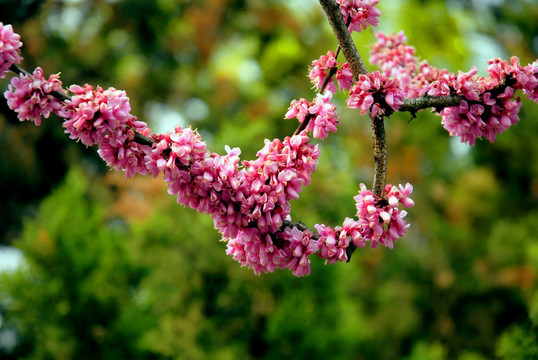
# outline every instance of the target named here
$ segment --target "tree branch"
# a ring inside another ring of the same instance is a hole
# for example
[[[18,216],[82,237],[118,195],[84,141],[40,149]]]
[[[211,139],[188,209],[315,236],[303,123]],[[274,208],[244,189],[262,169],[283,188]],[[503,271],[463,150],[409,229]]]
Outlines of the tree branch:
[[[133,141],[142,145],[152,146],[155,142],[153,139],[145,136],[133,129],[135,133],[135,137],[134,137]],[[54,91],[49,94],[58,100],[63,102],[72,100],[70,96],[62,92]],[[32,76],[32,74],[17,65],[11,65],[10,70],[18,75],[23,74],[27,76]]]
[[[352,72],[355,79],[358,80],[359,75],[369,73],[357,49],[349,31],[344,21],[338,5],[335,0],[319,0],[320,3],[327,16],[336,37],[344,55],[350,66]]]
[[[398,111],[407,111],[413,113],[413,114],[420,110],[428,108],[435,108],[437,112],[444,108],[452,106],[458,106],[462,100],[466,100],[464,96],[457,95],[453,95],[437,96],[435,97],[426,95],[418,98],[404,99],[403,103],[398,109]]]
[[[386,184],[387,160],[386,138],[384,124],[384,118],[382,117],[376,118],[370,115],[371,121],[373,145],[374,161],[374,169],[373,192],[377,197],[381,197]]]

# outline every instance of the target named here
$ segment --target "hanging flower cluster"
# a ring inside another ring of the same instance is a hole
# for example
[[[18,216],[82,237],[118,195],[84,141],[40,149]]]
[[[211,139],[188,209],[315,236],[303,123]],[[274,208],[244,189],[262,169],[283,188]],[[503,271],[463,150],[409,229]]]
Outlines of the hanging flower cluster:
[[[132,177],[137,173],[146,174],[147,170],[144,164],[144,153],[141,149],[145,146],[134,142],[135,130],[142,134],[149,134],[149,130],[144,122],[137,121],[136,117],[130,114],[131,107],[125,92],[111,88],[104,90],[98,86],[94,91],[93,86],[87,84],[82,87],[77,85],[72,85],[69,89],[74,95],[71,99],[66,101],[63,125],[72,140],[80,140],[83,144],[90,146],[97,144],[99,148],[98,153],[106,161],[108,165],[116,169],[125,171],[127,177]]]
[[[328,77],[329,77],[326,89],[330,90],[332,93],[336,92],[336,88],[333,77],[333,73],[335,75],[340,91],[349,90],[353,82],[353,76],[349,65],[347,62],[343,63],[337,62],[335,56],[334,52],[328,50],[327,55],[323,55],[318,59],[313,61],[310,69],[309,70],[309,78],[316,88],[317,90],[321,90],[324,83]]]
[[[44,78],[43,70],[39,67],[34,70],[33,74],[29,75],[21,74],[17,77],[13,77],[9,86],[9,90],[4,93],[5,98],[7,99],[9,108],[18,113],[18,117],[20,121],[30,120],[34,122],[36,126],[40,126],[42,116],[46,118],[50,116],[51,112],[55,112],[59,116],[63,116],[62,107],[62,103],[50,94],[54,91],[58,92],[62,91],[62,84],[59,78],[59,74],[51,75],[48,80]]]
[[[465,99],[457,106],[444,108],[440,113],[443,126],[451,135],[460,137],[462,142],[466,142],[473,145],[477,138],[485,138],[492,142],[496,140],[496,135],[502,133],[520,120],[518,115],[521,105],[521,99],[515,96],[515,90],[521,89],[531,100],[538,102],[536,94],[538,85],[538,74],[535,65],[531,64],[524,67],[520,65],[517,57],[512,57],[510,62],[498,58],[488,61],[488,69],[489,77],[477,76],[477,71],[474,66],[468,73],[449,74],[432,83],[428,95],[435,96],[453,94],[462,95]]]
[[[22,47],[22,43],[20,40],[20,35],[13,32],[12,24],[5,25],[0,21],[0,78],[4,78],[12,65],[19,64],[22,60],[20,53],[20,48]]]
[[[111,88],[72,85],[69,89],[73,96],[62,103],[53,96],[60,92],[67,98],[57,74],[46,80],[40,67],[30,75],[21,74],[13,79],[5,95],[11,108],[16,111],[20,120],[32,120],[39,126],[42,116],[48,117],[52,111],[64,119],[63,125],[70,138],[89,146],[96,145],[100,156],[113,168],[124,171],[128,177],[138,174],[162,175],[168,186],[168,192],[176,196],[179,203],[211,216],[227,247],[226,253],[257,274],[287,268],[296,276],[310,275],[310,256],[315,254],[330,263],[347,261],[349,248],[381,245],[391,248],[408,229],[403,208],[413,207],[415,202],[410,198],[413,188],[410,184],[395,186],[387,185],[382,194],[375,194],[362,183],[356,200],[356,218],[346,218],[341,226],[315,225],[316,233],[301,225],[291,223],[290,201],[298,198],[303,187],[309,184],[320,154],[319,147],[310,143],[310,138],[325,139],[331,131],[336,133],[338,122],[335,105],[331,101],[336,88],[335,77],[340,91],[349,90],[348,106],[380,118],[398,110],[406,97],[457,95],[465,99],[457,106],[447,107],[440,111],[443,125],[449,132],[472,144],[476,138],[484,137],[490,140],[518,121],[519,98],[514,99],[514,92],[519,89],[533,101],[538,102],[537,63],[521,67],[516,57],[509,62],[499,59],[490,60],[488,68],[489,77],[477,77],[475,68],[466,73],[453,74],[417,60],[414,49],[406,44],[406,36],[402,32],[388,36],[379,33],[372,52],[372,61],[380,66],[381,70],[363,75],[355,83],[348,63],[339,63],[331,50],[313,62],[308,75],[320,92],[311,103],[303,98],[292,102],[284,118],[297,118],[300,124],[295,136],[265,141],[265,145],[251,161],[240,161],[240,149],[227,147],[225,156],[210,152],[195,129],[176,127],[173,132],[153,135],[146,124],[130,114],[131,108],[125,92]],[[378,0],[336,0],[350,31],[360,31],[378,23],[380,12],[376,7]],[[14,33],[11,26],[0,23],[0,78],[4,77],[9,68],[20,62],[20,36]],[[144,145],[136,137],[145,136]]]
[[[338,116],[336,112],[336,106],[331,103],[332,95],[331,91],[327,90],[324,95],[320,94],[310,103],[305,99],[293,100],[285,116],[286,119],[290,119],[297,118],[300,123],[308,122],[305,128],[307,132],[311,132],[313,137],[319,139],[325,139],[328,135],[329,132],[337,132]]]
[[[390,115],[393,111],[397,111],[399,106],[402,105],[405,94],[400,89],[396,81],[388,78],[377,71],[362,75],[350,91],[350,95],[347,101],[348,108],[360,109],[360,113],[363,115],[369,112],[376,118]]]
[[[414,207],[414,202],[409,196],[414,188],[410,184],[395,186],[389,184],[385,188],[383,197],[378,197],[363,184],[361,184],[359,193],[355,198],[357,211],[356,215],[357,220],[346,218],[342,226],[333,228],[320,224],[314,225],[319,233],[318,245],[320,249],[318,255],[329,263],[344,262],[348,259],[346,249],[352,244],[357,247],[365,247],[368,241],[374,249],[379,243],[392,249],[394,242],[405,234],[409,226],[404,219],[408,212],[399,209],[400,204],[407,208]]]
[[[427,95],[432,96],[459,95],[465,98],[458,106],[446,107],[439,112],[444,127],[451,135],[460,137],[462,141],[473,145],[478,138],[485,138],[493,142],[498,134],[500,134],[519,121],[518,113],[522,102],[515,95],[515,90],[521,89],[528,98],[536,102],[538,97],[538,68],[536,62],[523,67],[515,56],[509,62],[498,58],[488,61],[488,77],[478,76],[475,66],[468,72],[450,73],[445,69],[440,70],[430,65],[425,61],[418,63],[414,48],[406,45],[407,39],[403,32],[388,36],[381,33],[377,34],[377,41],[372,50],[371,61],[379,65],[384,75],[397,80],[406,97],[411,98]]]
[[[379,0],[336,0],[340,6],[341,12],[345,22],[349,23],[348,28],[350,32],[355,31],[360,32],[368,27],[368,25],[377,26],[379,22],[379,16],[381,15],[381,11],[375,7],[378,4]]]

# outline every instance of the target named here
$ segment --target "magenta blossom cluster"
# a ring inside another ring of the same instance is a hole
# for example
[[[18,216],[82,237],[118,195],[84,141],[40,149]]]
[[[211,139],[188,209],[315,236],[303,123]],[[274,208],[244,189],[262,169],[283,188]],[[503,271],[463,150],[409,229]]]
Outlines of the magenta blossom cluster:
[[[405,210],[399,210],[400,203],[407,208],[414,207],[414,202],[409,196],[414,188],[410,184],[395,186],[389,184],[385,188],[384,194],[380,199],[362,183],[358,194],[355,198],[357,211],[356,215],[357,219],[346,218],[342,226],[338,226],[334,228],[320,224],[314,225],[320,236],[317,241],[319,249],[318,256],[329,263],[344,262],[348,259],[346,249],[352,244],[357,247],[365,247],[368,241],[374,249],[379,243],[392,249],[395,241],[405,234],[409,226],[404,219],[407,213]]]
[[[360,32],[368,27],[368,25],[377,26],[379,22],[379,16],[381,15],[381,11],[375,7],[378,4],[379,0],[336,0],[340,7],[341,13],[346,23],[349,23],[348,28],[349,32],[355,31]]]
[[[538,82],[538,73],[536,65],[530,64],[524,67],[520,65],[517,57],[512,57],[510,62],[498,58],[488,61],[488,69],[489,77],[485,77],[476,75],[477,71],[474,66],[467,74],[461,72],[457,75],[450,73],[433,82],[428,94],[432,96],[446,95],[455,93],[464,97],[458,106],[444,108],[440,113],[443,126],[452,135],[460,137],[462,142],[467,142],[473,146],[477,138],[487,138],[491,143],[495,141],[497,134],[501,134],[511,126],[516,124],[519,120],[518,114],[521,106],[521,99],[515,96],[515,91],[521,89],[531,100],[538,102],[537,92]]]
[[[370,112],[374,118],[379,118],[385,115],[389,115],[393,111],[397,111],[398,107],[403,103],[404,93],[398,86],[396,81],[385,76],[376,71],[360,76],[357,82],[350,91],[350,95],[347,101],[348,108],[360,109],[360,113],[363,115]]]
[[[20,53],[20,48],[22,47],[22,43],[20,40],[20,35],[13,32],[12,24],[5,25],[0,21],[0,78],[4,78],[12,65],[19,64],[22,60]]]
[[[288,217],[290,212],[290,200],[298,198],[300,190],[310,182],[310,174],[316,169],[319,148],[309,143],[309,139],[304,133],[291,137],[286,137],[283,142],[278,139],[272,141],[266,140],[265,147],[258,152],[256,160],[239,162],[240,149],[226,147],[227,154],[223,156],[208,151],[198,133],[189,128],[183,129],[177,125],[174,133],[154,136],[156,143],[147,153],[145,163],[150,174],[156,176],[161,173],[168,185],[170,194],[176,195],[179,203],[210,215],[213,219],[215,225],[227,243],[227,253],[244,266],[249,267],[256,273],[273,271],[277,268],[288,268],[300,277],[309,273],[309,262],[295,260],[298,246],[293,237],[286,235],[280,230],[284,219]]]
[[[373,46],[371,60],[380,66],[383,75],[397,80],[399,86],[409,99],[425,95],[434,96],[459,95],[465,98],[458,106],[446,107],[439,112],[442,118],[442,124],[451,135],[460,137],[462,141],[473,145],[477,138],[485,138],[493,142],[497,136],[519,121],[520,99],[515,96],[515,90],[521,89],[529,99],[538,102],[538,68],[536,62],[523,67],[515,56],[509,62],[498,58],[488,61],[488,69],[489,77],[478,76],[475,66],[468,72],[450,73],[445,69],[440,70],[430,65],[426,61],[418,62],[413,47],[406,45],[407,39],[403,32],[388,36],[381,33],[377,34],[377,43]]]
[[[253,269],[255,273],[271,271],[276,268],[288,268],[298,275],[304,275],[309,272],[309,264],[294,260],[297,249],[293,239],[279,231],[284,220],[288,219],[291,208],[288,201],[298,198],[302,187],[309,184],[311,174],[316,168],[319,155],[319,148],[309,143],[309,139],[304,131],[301,134],[285,138],[282,142],[278,139],[271,141],[266,140],[265,147],[258,152],[256,160],[243,162],[243,170],[244,178],[241,182],[242,188],[239,208],[249,226],[241,228],[237,236],[229,239],[227,253],[243,265]],[[302,270],[296,269],[301,266]]]
[[[382,75],[397,80],[400,88],[408,98],[414,98],[422,96],[426,94],[430,88],[430,84],[448,72],[445,70],[440,70],[429,65],[427,61],[418,62],[414,47],[407,45],[407,38],[402,30],[396,34],[386,35],[380,32],[376,34],[377,41],[372,48],[370,60],[371,62],[380,66]]]
[[[72,85],[69,89],[72,94],[70,98],[62,88],[58,75],[45,79],[39,67],[32,75],[24,75],[14,78],[6,95],[11,107],[18,112],[20,120],[31,119],[39,126],[42,116],[48,117],[52,111],[64,119],[63,125],[70,138],[81,142],[87,146],[97,145],[99,154],[113,169],[125,171],[127,177],[140,174],[162,175],[168,186],[168,192],[177,197],[178,203],[210,215],[227,245],[226,253],[257,274],[282,269],[289,269],[296,277],[310,274],[310,256],[315,254],[331,263],[348,259],[346,249],[352,244],[362,248],[369,240],[374,247],[379,242],[389,247],[408,227],[402,219],[406,212],[397,210],[399,202],[408,207],[414,205],[408,197],[412,187],[386,187],[384,198],[374,198],[373,207],[367,206],[367,213],[361,210],[364,204],[370,204],[368,195],[373,195],[361,185],[360,199],[356,198],[358,220],[346,219],[343,226],[332,229],[323,225],[315,225],[320,234],[290,225],[290,201],[298,198],[302,188],[310,183],[310,178],[318,163],[319,147],[310,143],[309,133],[316,138],[323,139],[336,130],[338,120],[330,89],[319,95],[310,103],[304,99],[292,102],[285,117],[297,117],[305,128],[299,134],[282,139],[267,140],[255,159],[250,161],[240,161],[240,149],[226,147],[226,155],[221,155],[208,151],[199,134],[190,128],[176,127],[173,132],[157,135],[130,113],[131,109],[126,92],[110,88]],[[363,79],[363,84],[370,81],[371,96],[382,110],[375,110],[377,115],[388,106],[399,106],[399,96],[393,90],[393,84],[376,73]],[[342,72],[336,72],[340,88],[350,88],[351,76],[343,63]],[[50,95],[59,96],[55,92],[62,92],[63,103]],[[327,67],[333,61],[328,54]]]
[[[39,67],[34,70],[33,74],[27,75],[22,73],[17,77],[13,77],[8,90],[3,94],[7,100],[9,108],[18,113],[18,117],[20,121],[29,120],[33,121],[38,127],[41,123],[41,116],[48,118],[53,111],[59,116],[63,116],[62,108],[63,104],[50,94],[54,91],[58,92],[62,90],[62,85],[58,74],[51,75],[47,81],[44,76],[43,70]]]
[[[140,149],[144,146],[133,141],[135,136],[135,130],[142,134],[149,134],[149,130],[144,122],[137,121],[136,117],[130,114],[131,107],[125,92],[111,88],[104,90],[100,87],[94,90],[92,86],[87,84],[82,87],[77,85],[72,85],[69,89],[74,95],[66,103],[64,109],[65,120],[63,124],[65,132],[69,134],[71,139],[80,140],[83,144],[90,146],[97,144],[99,148],[98,153],[106,161],[108,165],[116,169],[125,171],[128,178],[138,173],[147,174],[146,168],[144,164],[144,152]]]
[[[323,139],[327,137],[329,132],[337,132],[338,116],[336,112],[336,106],[331,102],[332,96],[332,92],[326,89],[325,94],[318,94],[311,104],[305,99],[293,100],[284,118],[288,119],[297,118],[301,124],[306,121],[309,123],[305,126],[306,131],[311,132],[314,138]]]
[[[520,89],[528,98],[538,104],[538,60],[526,66],[521,66],[517,57],[511,57],[510,62],[499,58],[489,60],[487,70],[491,78],[492,84],[502,84],[503,80],[513,83],[512,87],[515,89]]]
[[[414,201],[409,196],[413,190],[413,186],[409,183],[404,186],[395,186],[388,184],[385,188],[383,197],[379,198],[363,184],[361,184],[359,194],[355,198],[357,210],[357,215],[361,228],[361,233],[365,241],[371,242],[372,247],[376,247],[379,242],[384,246],[392,248],[394,242],[405,234],[409,225],[405,222],[404,218],[408,213],[404,210],[400,211],[398,207],[400,203],[405,207],[409,208],[414,206]]]
[[[343,63],[337,62],[335,56],[334,52],[328,50],[327,55],[323,55],[318,59],[313,61],[309,73],[309,77],[311,81],[318,90],[322,90],[322,87],[328,76],[331,76],[328,81],[326,89],[330,90],[332,93],[336,92],[336,88],[334,80],[332,76],[334,72],[340,91],[347,90],[351,88],[353,81],[353,75],[349,65],[347,62]]]

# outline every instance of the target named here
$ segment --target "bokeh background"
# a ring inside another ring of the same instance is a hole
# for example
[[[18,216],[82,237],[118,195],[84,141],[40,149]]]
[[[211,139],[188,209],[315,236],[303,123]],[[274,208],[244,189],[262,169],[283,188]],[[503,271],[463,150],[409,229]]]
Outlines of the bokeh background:
[[[0,100],[0,359],[401,359],[538,359],[538,106],[524,99],[519,123],[492,143],[481,141],[471,148],[448,136],[437,117],[426,111],[412,120],[409,113],[396,114],[386,121],[390,183],[413,183],[416,206],[409,213],[410,231],[393,249],[358,249],[350,263],[327,266],[313,258],[311,277],[296,279],[287,271],[257,276],[228,257],[210,218],[175,204],[161,180],[140,176],[130,179],[106,168],[94,150],[68,140],[57,117],[45,120],[41,127],[19,122],[4,100]],[[134,113],[158,132],[172,130],[175,124],[197,128],[211,150],[223,153],[225,144],[241,147],[243,159],[253,158],[265,138],[283,137],[292,133],[296,123],[282,119],[292,98],[315,97],[307,76],[309,63],[337,45],[318,3],[313,0],[241,0],[64,1],[0,0],[0,22],[13,24],[23,41],[24,68],[30,70],[40,65],[47,74],[60,72],[64,85],[87,83],[127,90]],[[383,0],[379,6],[383,12],[379,28],[354,35],[360,52],[366,60],[376,31],[405,31],[418,56],[441,68],[468,71],[473,64],[484,74],[487,58],[517,55],[525,65],[538,57],[538,6],[534,1],[424,0]],[[371,184],[373,167],[369,119],[345,108],[345,93],[335,97],[342,118],[339,132],[323,142],[320,164],[311,184],[293,204],[292,216],[312,227],[317,222],[336,225],[355,212],[353,198],[361,182]],[[5,91],[9,79],[2,79],[0,85]]]

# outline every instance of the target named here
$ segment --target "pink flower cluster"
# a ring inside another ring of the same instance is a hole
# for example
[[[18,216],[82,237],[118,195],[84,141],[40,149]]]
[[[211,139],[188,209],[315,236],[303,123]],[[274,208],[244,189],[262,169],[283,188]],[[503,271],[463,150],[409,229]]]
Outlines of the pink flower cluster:
[[[341,12],[345,22],[349,23],[348,28],[350,32],[355,31],[360,32],[368,27],[368,25],[377,26],[379,22],[379,16],[381,15],[381,11],[374,6],[378,4],[379,0],[336,0],[340,6]]]
[[[536,62],[522,67],[514,56],[510,62],[500,59],[493,59],[488,62],[489,77],[476,76],[477,70],[473,67],[469,72],[456,74],[430,66],[425,60],[419,64],[415,56],[414,48],[406,45],[407,40],[403,32],[387,36],[381,33],[377,34],[377,42],[373,47],[371,61],[381,66],[382,75],[396,79],[406,97],[413,98],[425,95],[433,96],[454,95],[464,96],[466,100],[462,101],[459,106],[447,107],[440,111],[443,126],[453,135],[461,137],[462,142],[474,144],[477,138],[485,138],[493,142],[498,135],[519,121],[518,113],[521,106],[520,99],[514,97],[515,90],[520,89],[531,100],[538,102],[538,67]],[[363,112],[369,103],[363,103],[361,108]]]
[[[373,248],[379,243],[392,249],[394,241],[395,241],[406,233],[409,224],[405,222],[404,218],[408,213],[404,210],[400,211],[398,205],[401,203],[404,207],[409,208],[414,206],[414,201],[409,196],[413,190],[412,185],[408,183],[404,186],[386,185],[383,198],[378,198],[361,183],[359,194],[355,198],[357,210],[357,215],[361,228],[361,233],[365,241],[370,241]]]
[[[256,160],[243,162],[240,167],[239,149],[226,147],[227,155],[222,156],[208,151],[198,133],[189,128],[183,129],[178,126],[173,133],[155,136],[157,142],[147,154],[145,162],[149,173],[154,176],[163,173],[164,179],[168,184],[169,193],[177,196],[178,203],[208,214],[213,218],[215,226],[227,242],[227,253],[244,266],[251,268],[256,273],[273,271],[277,268],[290,268],[296,275],[309,273],[309,264],[295,259],[300,250],[294,236],[284,234],[280,231],[283,221],[290,213],[290,200],[298,198],[300,190],[310,182],[310,174],[316,169],[319,147],[309,144],[307,135],[302,134],[285,138],[283,142],[278,139],[272,141],[266,140],[265,147],[258,152]]]
[[[241,190],[235,199],[242,218],[242,226],[237,236],[229,239],[227,253],[233,256],[235,260],[252,269],[257,273],[271,271],[277,268],[288,268],[297,273],[305,274],[309,269],[298,270],[295,268],[309,266],[300,261],[294,261],[297,244],[293,245],[295,237],[291,237],[279,231],[284,219],[288,218],[291,209],[289,204],[290,200],[298,198],[302,187],[309,184],[311,174],[316,168],[319,155],[319,148],[309,143],[309,139],[303,130],[301,134],[285,138],[283,142],[278,139],[271,141],[266,140],[265,147],[258,152],[256,160],[243,162],[244,168],[241,172]],[[302,238],[298,242],[304,242]],[[217,220],[215,224],[219,227]]]
[[[338,226],[334,228],[319,224],[315,225],[320,235],[318,242],[319,251],[318,256],[324,259],[329,263],[344,262],[348,260],[346,250],[352,242],[356,247],[365,247],[367,242],[370,242],[372,247],[376,247],[378,242],[387,247],[392,248],[394,242],[405,234],[409,226],[404,219],[407,213],[405,210],[400,211],[398,207],[400,203],[407,208],[414,207],[414,202],[409,196],[414,188],[410,184],[395,186],[387,185],[383,197],[379,198],[363,184],[361,184],[359,193],[355,198],[357,210],[357,220],[346,218],[342,226]]]
[[[150,147],[134,143],[135,130],[143,134],[149,134],[149,130],[144,122],[137,121],[135,116],[131,115],[129,100],[124,91],[111,88],[104,90],[99,86],[95,91],[92,86],[87,84],[82,87],[77,85],[72,85],[69,89],[74,95],[71,100],[67,100],[64,109],[65,120],[63,124],[66,133],[70,134],[70,139],[79,140],[84,144],[90,146],[97,144],[99,148],[98,153],[106,161],[108,165],[116,169],[125,171],[127,177],[133,176],[137,173],[146,174],[147,170],[144,164],[144,153],[141,149]]]
[[[404,93],[398,86],[396,81],[385,76],[376,71],[362,75],[350,91],[350,95],[347,101],[348,108],[353,108],[360,109],[360,113],[363,115],[369,112],[376,118],[388,115],[393,111],[397,111],[398,107],[403,103]]]
[[[20,53],[20,48],[22,47],[22,43],[20,40],[20,35],[13,32],[12,25],[5,25],[0,21],[0,78],[4,78],[12,65],[19,64],[22,60]]]
[[[22,76],[14,79],[12,88],[6,95],[20,116],[31,116],[38,125],[41,114],[47,116],[53,109],[65,118],[63,126],[72,139],[77,140],[88,146],[97,145],[99,155],[113,168],[125,171],[128,177],[138,173],[156,176],[162,173],[171,194],[176,195],[179,203],[211,215],[216,227],[228,243],[227,253],[243,265],[252,269],[257,273],[271,271],[277,268],[289,268],[297,277],[311,273],[308,256],[318,250],[316,243],[308,234],[298,235],[297,230],[289,229],[285,231],[281,229],[284,219],[289,218],[290,200],[298,198],[300,190],[310,182],[310,176],[316,167],[320,149],[310,143],[305,131],[298,135],[280,140],[266,141],[264,148],[259,151],[255,160],[240,162],[240,150],[227,148],[227,154],[223,156],[208,151],[198,133],[189,128],[176,127],[174,132],[161,135],[153,135],[144,123],[137,120],[130,112],[130,104],[125,92],[110,88],[106,90],[99,87],[72,85],[69,90],[74,94],[64,105],[57,100],[45,96],[52,91],[62,91],[60,82],[56,74],[46,81],[40,68],[31,76]],[[326,136],[326,131],[335,131],[336,117],[333,106],[329,101],[332,93],[328,92],[314,101],[310,113],[316,115],[312,122],[311,130],[318,136]],[[142,145],[134,141],[135,131],[154,140],[153,146]],[[43,100],[31,102],[41,104],[28,110],[27,102],[33,92],[38,93],[37,98]]]
[[[520,89],[533,101],[538,102],[538,71],[535,63],[522,67],[516,57],[512,57],[510,62],[498,58],[488,61],[488,69],[489,77],[476,76],[477,71],[474,66],[468,73],[448,74],[433,82],[428,94],[433,96],[446,95],[453,93],[464,96],[466,100],[461,101],[459,106],[445,108],[439,113],[442,117],[442,123],[446,130],[452,135],[460,137],[462,142],[467,142],[473,146],[477,138],[485,138],[492,142],[496,140],[496,135],[502,133],[520,120],[518,115],[521,105],[520,97],[515,98],[515,90]]]
[[[313,61],[309,73],[309,77],[311,81],[318,90],[323,91],[322,87],[328,76],[331,76],[327,84],[327,89],[334,93],[337,90],[332,76],[334,72],[340,91],[349,90],[353,82],[353,76],[349,65],[347,62],[343,63],[337,63],[334,52],[328,50],[327,55],[323,55],[318,59]]]
[[[502,83],[503,79],[510,78],[514,81],[513,88],[516,89],[521,89],[528,98],[538,104],[538,60],[526,66],[521,66],[517,57],[512,57],[509,62],[505,60],[498,58],[493,59],[488,62],[487,70],[494,84],[498,84]]]
[[[431,83],[446,74],[446,70],[440,70],[429,65],[427,61],[423,61],[419,63],[415,55],[415,48],[407,45],[407,38],[402,30],[397,34],[392,34],[388,36],[380,32],[376,34],[377,41],[372,48],[370,60],[371,62],[380,66],[382,75],[397,80],[400,88],[408,98],[415,98],[425,95],[429,89]]]
[[[131,107],[124,91],[74,85],[69,88],[73,96],[63,103],[51,96],[52,92],[64,92],[57,74],[45,79],[39,67],[32,75],[16,77],[5,94],[11,107],[18,112],[21,120],[31,119],[39,126],[42,116],[48,117],[52,111],[65,119],[63,125],[70,138],[89,146],[97,145],[99,154],[112,168],[125,171],[128,177],[139,174],[162,175],[168,186],[169,193],[176,196],[179,203],[210,215],[227,245],[226,253],[256,273],[271,272],[278,268],[291,270],[295,276],[310,275],[310,255],[317,254],[329,262],[346,261],[346,250],[351,243],[362,248],[369,240],[375,247],[378,242],[391,247],[393,241],[403,234],[408,226],[403,219],[405,211],[400,212],[397,207],[400,202],[407,207],[414,206],[408,196],[413,189],[408,185],[400,188],[388,186],[384,198],[378,199],[362,185],[357,201],[357,220],[346,218],[343,225],[334,229],[316,224],[319,234],[293,227],[283,227],[284,221],[290,221],[290,201],[298,198],[303,186],[309,185],[311,173],[316,170],[319,154],[318,146],[311,144],[306,132],[311,132],[313,137],[323,139],[336,130],[338,120],[330,89],[319,95],[310,103],[303,99],[293,101],[285,118],[297,117],[301,123],[307,123],[299,134],[280,140],[266,141],[255,160],[240,162],[240,149],[226,147],[226,155],[211,153],[197,132],[189,128],[176,127],[173,132],[157,135],[130,113]],[[379,116],[389,107],[395,110],[400,103],[400,94],[396,92],[394,84],[375,72],[362,79],[364,98],[371,97],[370,105]],[[362,11],[363,20],[372,24],[371,16],[379,13],[365,5],[373,7],[378,1],[353,1],[345,4],[355,7],[352,18]],[[352,80],[348,65],[343,63],[342,69],[336,71],[340,89],[349,88]],[[317,64],[319,81],[335,63],[334,54],[328,53],[324,64]],[[144,135],[152,145],[142,145],[134,139]],[[7,34],[10,27],[3,27]]]
[[[63,116],[62,107],[62,103],[50,94],[54,91],[63,91],[61,82],[58,74],[51,75],[48,80],[44,78],[43,70],[38,66],[31,75],[26,75],[22,73],[17,77],[12,78],[9,88],[4,94],[7,100],[9,108],[18,113],[18,117],[20,121],[29,120],[33,121],[38,127],[41,123],[41,116],[48,118],[51,112],[55,112],[59,116]]]
[[[310,105],[306,99],[302,98],[299,100],[293,100],[284,118],[288,119],[297,118],[301,124],[306,121],[309,123],[305,126],[306,131],[311,132],[314,138],[323,139],[327,137],[329,132],[337,132],[338,118],[335,105],[331,103],[332,95],[331,91],[326,90],[325,94],[318,94]]]

